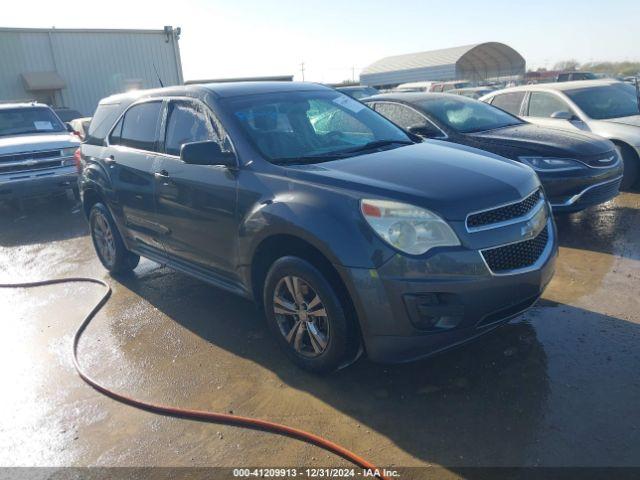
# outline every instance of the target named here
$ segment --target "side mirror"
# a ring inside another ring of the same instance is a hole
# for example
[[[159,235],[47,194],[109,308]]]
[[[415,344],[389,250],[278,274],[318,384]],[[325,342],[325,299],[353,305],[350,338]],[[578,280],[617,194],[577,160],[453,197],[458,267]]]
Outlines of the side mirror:
[[[427,124],[423,124],[419,125],[414,125],[409,127],[408,130],[412,134],[428,138],[433,138],[438,137],[442,135],[440,131],[439,131]]]
[[[573,120],[576,118],[574,114],[570,112],[566,111],[557,111],[551,114],[551,118],[555,119],[568,120]]]
[[[234,154],[230,152],[223,152],[217,142],[213,141],[202,141],[183,144],[181,148],[180,155],[181,160],[188,164],[201,165],[222,165],[228,167],[236,167],[236,158]]]
[[[68,132],[72,133],[76,133],[74,129],[69,122],[65,122],[65,127]]]

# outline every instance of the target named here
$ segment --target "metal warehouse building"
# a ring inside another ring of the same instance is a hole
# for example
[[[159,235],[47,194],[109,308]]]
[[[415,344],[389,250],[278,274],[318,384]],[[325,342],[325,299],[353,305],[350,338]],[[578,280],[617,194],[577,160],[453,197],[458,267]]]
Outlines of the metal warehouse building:
[[[526,67],[525,59],[514,49],[504,44],[495,42],[489,42],[438,50],[385,57],[364,68],[360,76],[360,84],[378,87],[393,87],[403,83],[422,81],[463,79],[473,81],[512,78],[524,75]]]
[[[160,86],[159,79],[167,86],[181,84],[183,80],[178,41],[181,29],[168,26],[161,30],[127,30],[0,28],[0,101],[23,100],[37,100],[55,106],[65,106],[79,111],[84,115],[91,116],[102,97],[136,88],[151,88]]]

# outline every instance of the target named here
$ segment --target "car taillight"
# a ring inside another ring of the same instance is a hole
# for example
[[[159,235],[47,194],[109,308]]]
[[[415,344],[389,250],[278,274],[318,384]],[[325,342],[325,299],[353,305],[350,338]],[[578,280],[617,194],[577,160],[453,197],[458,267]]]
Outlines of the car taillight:
[[[81,152],[79,147],[77,148],[73,156],[77,172],[79,173],[83,172],[82,171]]]

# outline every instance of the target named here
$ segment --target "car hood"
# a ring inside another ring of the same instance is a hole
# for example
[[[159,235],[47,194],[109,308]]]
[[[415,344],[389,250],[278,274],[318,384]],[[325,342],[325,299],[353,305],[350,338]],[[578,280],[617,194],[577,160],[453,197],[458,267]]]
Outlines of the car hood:
[[[436,141],[427,142],[318,164],[288,167],[288,175],[299,180],[350,190],[358,197],[381,197],[413,204],[433,211],[450,221],[463,220],[470,211],[475,211],[522,199],[540,184],[532,169],[516,162],[469,147]]]
[[[612,151],[614,147],[609,141],[592,134],[560,130],[526,123],[520,125],[467,135],[476,141],[479,148],[486,148],[496,153],[503,153],[499,151],[501,146],[508,147],[518,155],[536,154],[548,156],[558,156],[575,158],[590,157]],[[522,152],[517,151],[522,148]]]
[[[25,135],[0,137],[0,155],[27,152],[66,148],[80,145],[80,141],[74,136],[66,132],[45,134],[31,134]]]
[[[608,121],[621,124],[633,126],[640,127],[640,115],[635,115],[631,116],[623,117],[609,119]]]

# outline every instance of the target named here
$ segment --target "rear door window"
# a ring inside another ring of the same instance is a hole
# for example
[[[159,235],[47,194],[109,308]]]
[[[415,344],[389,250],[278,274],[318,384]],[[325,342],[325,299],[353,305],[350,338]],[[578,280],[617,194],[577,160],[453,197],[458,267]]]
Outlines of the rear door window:
[[[517,116],[521,114],[520,113],[521,105],[525,95],[525,92],[512,92],[496,95],[490,104],[507,112]]]
[[[132,148],[149,151],[155,151],[157,143],[157,134],[158,126],[162,105],[161,101],[155,101],[153,102],[147,102],[135,105],[126,112],[122,121],[122,131],[118,144]]]
[[[375,110],[393,122],[406,130],[410,127],[420,125],[420,126],[425,125],[427,121],[424,116],[420,115],[419,113],[412,109],[403,105],[391,103],[379,103],[375,105]]]
[[[533,117],[544,117],[548,118],[552,116],[553,113],[560,112],[567,112],[571,113],[570,107],[560,98],[552,94],[544,92],[532,92],[530,96],[528,110],[528,116]]]

